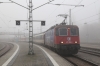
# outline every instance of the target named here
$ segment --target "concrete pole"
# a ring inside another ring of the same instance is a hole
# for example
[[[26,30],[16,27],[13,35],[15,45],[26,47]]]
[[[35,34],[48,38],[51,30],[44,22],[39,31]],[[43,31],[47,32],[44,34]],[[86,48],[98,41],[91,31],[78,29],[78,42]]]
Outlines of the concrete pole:
[[[71,9],[69,9],[69,25],[71,25]]]
[[[41,30],[42,33],[42,25],[40,30]]]

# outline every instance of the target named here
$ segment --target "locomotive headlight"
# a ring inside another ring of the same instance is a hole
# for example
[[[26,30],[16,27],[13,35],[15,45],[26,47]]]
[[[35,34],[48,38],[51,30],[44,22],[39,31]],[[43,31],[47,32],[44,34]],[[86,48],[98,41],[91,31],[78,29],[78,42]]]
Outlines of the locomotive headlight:
[[[77,41],[74,42],[77,43]]]
[[[68,29],[70,29],[69,27]]]
[[[63,41],[60,42],[63,44]]]

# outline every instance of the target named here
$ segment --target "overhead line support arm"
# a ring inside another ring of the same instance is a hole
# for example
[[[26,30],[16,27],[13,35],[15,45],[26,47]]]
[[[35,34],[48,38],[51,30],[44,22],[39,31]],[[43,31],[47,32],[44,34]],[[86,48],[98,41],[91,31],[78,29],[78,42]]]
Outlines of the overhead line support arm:
[[[31,10],[34,10],[43,6],[53,1],[55,0],[53,0],[51,1],[50,1],[44,4],[37,7]]]
[[[15,2],[11,0],[8,1],[12,1],[11,2],[16,4],[29,10],[30,9],[26,7]]]

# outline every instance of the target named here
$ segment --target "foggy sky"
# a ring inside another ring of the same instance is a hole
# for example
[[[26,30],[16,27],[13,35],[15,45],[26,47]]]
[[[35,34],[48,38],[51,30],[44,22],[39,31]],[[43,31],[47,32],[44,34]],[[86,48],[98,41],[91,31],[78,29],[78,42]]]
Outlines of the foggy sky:
[[[100,22],[100,0],[55,0],[51,3],[58,4],[65,4],[80,5],[84,5],[84,7],[65,6],[63,5],[60,6],[48,4],[33,11],[33,20],[45,20],[47,25],[42,27],[42,32],[47,30],[48,29],[52,26],[58,23],[61,23],[64,18],[58,16],[56,15],[63,14],[69,14],[69,9],[71,9],[71,13],[72,19],[73,24],[78,25],[80,30],[80,34],[81,42],[95,42],[93,43],[98,42],[99,44],[100,40],[100,37],[98,36],[100,33],[100,26],[99,28]],[[11,31],[14,32],[18,32],[18,30],[23,32],[28,32],[28,30],[25,30],[28,28],[28,24],[25,23],[27,22],[21,22],[21,26],[16,26],[15,24],[15,20],[27,20],[28,18],[28,10],[13,3],[3,3],[1,4],[0,5],[0,31],[5,32]],[[33,9],[49,1],[50,0],[32,0],[33,2]],[[34,33],[38,33],[41,32],[41,23],[39,22],[34,22],[33,25],[34,26],[33,29]],[[28,7],[28,1],[30,0],[12,0],[26,7]],[[11,2],[8,0],[0,0],[0,2]],[[69,21],[69,16],[67,19],[67,23],[70,24],[68,23]],[[87,37],[88,35],[88,39]]]
[[[25,29],[27,26],[26,27],[26,22],[21,22],[21,26],[20,27],[18,26],[16,27],[15,22],[15,20],[24,20],[28,19],[28,10],[20,6],[13,3],[3,3],[1,4],[0,5],[0,24],[1,22],[0,26],[3,27],[15,27],[17,28],[21,30]],[[51,26],[57,24],[55,23],[59,23],[64,19],[61,17],[57,17],[57,15],[62,14],[66,14],[70,8],[72,8],[75,6],[60,6],[48,4],[46,5],[41,7],[33,11],[33,20],[45,20],[46,22],[46,26],[42,27],[43,28],[42,30],[44,31],[51,27]],[[58,4],[69,4],[76,5],[82,1],[80,0],[74,0],[76,1],[72,0],[68,1],[70,0],[56,0],[51,3]],[[49,1],[50,0],[41,0],[43,1],[37,0],[32,0],[33,2],[33,9]],[[13,1],[22,5],[26,7],[28,7],[28,4],[29,0],[13,0]],[[42,23],[38,22],[34,22],[34,29],[35,29],[34,31],[35,33],[40,32],[41,25],[40,24]],[[11,2],[8,0],[0,0],[2,2]],[[36,30],[37,29],[39,30]]]

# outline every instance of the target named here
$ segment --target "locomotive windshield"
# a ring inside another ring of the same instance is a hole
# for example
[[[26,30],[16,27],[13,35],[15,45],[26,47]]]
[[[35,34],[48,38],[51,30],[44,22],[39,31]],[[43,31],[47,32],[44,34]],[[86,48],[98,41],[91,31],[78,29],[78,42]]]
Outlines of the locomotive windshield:
[[[66,36],[67,34],[67,28],[63,28],[65,27],[57,29],[56,30],[56,35],[62,36]]]
[[[74,35],[78,35],[78,29],[76,28],[71,28],[70,33],[72,34],[70,35],[76,36]]]

